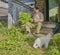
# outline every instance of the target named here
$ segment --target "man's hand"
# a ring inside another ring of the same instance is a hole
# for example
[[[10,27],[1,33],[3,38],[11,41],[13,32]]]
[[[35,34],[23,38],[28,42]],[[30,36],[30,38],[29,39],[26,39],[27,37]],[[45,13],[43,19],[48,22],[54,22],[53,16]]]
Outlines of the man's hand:
[[[41,22],[41,23],[45,20],[36,18],[35,17],[34,22]]]
[[[38,22],[42,22],[40,23],[44,22],[44,19],[39,19]]]
[[[34,18],[34,22],[38,22],[38,19]]]

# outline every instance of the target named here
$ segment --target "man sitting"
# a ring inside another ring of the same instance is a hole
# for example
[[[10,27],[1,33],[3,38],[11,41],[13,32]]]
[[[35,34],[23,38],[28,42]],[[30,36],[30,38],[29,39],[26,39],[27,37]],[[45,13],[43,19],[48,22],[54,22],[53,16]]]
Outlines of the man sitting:
[[[34,9],[33,22],[35,24],[32,24],[28,22],[26,24],[26,30],[30,35],[31,31],[30,29],[34,27],[36,27],[36,33],[39,34],[42,24],[44,20],[44,17],[42,13],[40,12],[38,7],[35,7]]]

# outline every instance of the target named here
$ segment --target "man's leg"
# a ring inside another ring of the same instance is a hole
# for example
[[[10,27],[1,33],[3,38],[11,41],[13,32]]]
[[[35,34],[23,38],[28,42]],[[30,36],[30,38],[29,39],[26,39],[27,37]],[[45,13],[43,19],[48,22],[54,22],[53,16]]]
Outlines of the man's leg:
[[[29,22],[27,22],[26,25],[26,31],[29,33],[31,33],[31,30],[30,30],[33,26],[33,24]]]
[[[42,23],[38,22],[37,25],[37,33],[39,33],[42,25]]]
[[[31,32],[30,27],[30,23],[28,21],[26,24],[26,31],[30,33]]]

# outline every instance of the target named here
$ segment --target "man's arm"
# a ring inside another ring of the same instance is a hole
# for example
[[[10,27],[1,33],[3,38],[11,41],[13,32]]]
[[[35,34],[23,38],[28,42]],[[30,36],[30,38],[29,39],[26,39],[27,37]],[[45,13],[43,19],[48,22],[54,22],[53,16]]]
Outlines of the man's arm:
[[[34,17],[34,20],[33,18],[34,22],[43,22],[44,21],[44,17],[42,13],[39,14],[39,19],[38,17]]]
[[[42,18],[37,21],[42,23],[43,21],[44,23],[44,19]]]
[[[44,22],[44,16],[41,12],[40,17],[41,18],[37,21],[41,22]]]
[[[45,20],[43,18],[37,19],[39,18],[34,18],[34,22],[41,22],[41,23]]]

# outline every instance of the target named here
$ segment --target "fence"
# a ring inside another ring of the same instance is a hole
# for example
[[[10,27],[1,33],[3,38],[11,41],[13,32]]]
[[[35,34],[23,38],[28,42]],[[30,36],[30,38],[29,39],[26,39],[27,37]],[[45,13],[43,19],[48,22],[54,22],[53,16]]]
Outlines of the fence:
[[[11,28],[12,25],[15,24],[13,25],[17,24],[17,21],[19,17],[19,12],[22,11],[27,12],[31,12],[32,10],[32,8],[22,2],[14,0],[9,0],[8,5],[9,3],[9,7],[8,20],[8,28]]]

